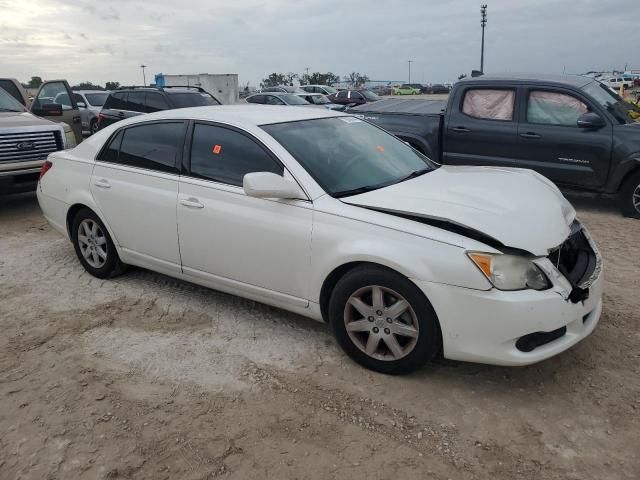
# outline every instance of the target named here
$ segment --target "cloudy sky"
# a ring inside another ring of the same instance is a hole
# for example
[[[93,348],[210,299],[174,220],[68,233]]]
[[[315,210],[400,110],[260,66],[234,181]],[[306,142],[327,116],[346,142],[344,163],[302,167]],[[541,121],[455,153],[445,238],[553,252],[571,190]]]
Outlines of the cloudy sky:
[[[375,80],[407,81],[408,60],[412,59],[412,82],[444,82],[480,66],[480,1],[400,0],[389,1],[351,0],[106,0],[102,2],[81,0],[0,0],[0,75],[26,81],[35,74],[45,79],[66,78],[73,83],[87,80],[100,84],[113,79],[123,84],[142,83],[140,63],[148,64],[147,79],[155,73],[238,73],[241,82],[254,84],[271,72],[331,71],[343,75],[356,70]],[[640,70],[640,55],[631,42],[640,25],[638,0],[488,0],[485,71],[579,72],[624,68],[626,63]]]

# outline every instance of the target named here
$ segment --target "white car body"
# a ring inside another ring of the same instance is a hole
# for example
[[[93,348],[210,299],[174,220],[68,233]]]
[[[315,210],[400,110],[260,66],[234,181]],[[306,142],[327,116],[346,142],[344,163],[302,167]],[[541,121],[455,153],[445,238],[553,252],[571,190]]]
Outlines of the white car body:
[[[74,149],[51,154],[52,169],[41,179],[37,196],[47,221],[58,231],[69,238],[68,213],[81,204],[96,212],[106,227],[123,262],[279,307],[321,321],[326,317],[322,294],[323,285],[332,272],[352,262],[367,262],[386,266],[411,280],[431,302],[441,324],[443,355],[451,359],[505,365],[526,365],[560,353],[589,335],[597,324],[602,308],[602,275],[599,263],[588,283],[589,297],[575,303],[569,300],[572,286],[546,256],[566,240],[575,221],[575,211],[552,183],[530,170],[443,166],[426,175],[371,192],[338,199],[329,195],[280,143],[262,129],[261,125],[347,115],[324,109],[239,105],[171,110],[128,119],[99,131]],[[300,199],[267,199],[248,196],[243,188],[194,178],[95,161],[103,145],[115,131],[126,126],[163,119],[203,120],[232,126],[251,135],[265,146],[285,165],[284,176],[299,185]],[[505,245],[532,254],[553,285],[547,290],[502,291],[495,288],[465,254],[469,251],[501,252],[482,240],[489,237]],[[533,332],[549,332],[566,327],[566,334],[527,353],[515,348],[516,339]],[[463,232],[475,230],[483,234],[472,238]]]

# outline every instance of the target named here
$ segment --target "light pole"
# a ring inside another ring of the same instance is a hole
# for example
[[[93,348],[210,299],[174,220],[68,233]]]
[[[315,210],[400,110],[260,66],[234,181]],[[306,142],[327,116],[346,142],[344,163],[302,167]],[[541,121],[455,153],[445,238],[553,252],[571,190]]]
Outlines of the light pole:
[[[145,69],[147,66],[143,64],[139,66],[142,68],[143,80],[143,86],[146,86],[146,82]]]
[[[484,73],[483,66],[484,68],[484,53],[485,33],[485,29],[487,22],[487,4],[481,5],[481,19],[482,35],[481,54],[481,58],[480,73]]]
[[[412,60],[408,60],[408,83],[411,83],[411,63],[413,62]]]

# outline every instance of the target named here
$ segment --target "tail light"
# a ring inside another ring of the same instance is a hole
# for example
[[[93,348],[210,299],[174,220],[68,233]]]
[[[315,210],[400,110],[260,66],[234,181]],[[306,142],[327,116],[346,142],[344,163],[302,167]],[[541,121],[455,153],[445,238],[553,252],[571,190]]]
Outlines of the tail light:
[[[39,176],[39,180],[42,179],[45,174],[52,168],[53,164],[52,162],[47,160],[48,161],[45,161],[41,168]]]
[[[101,113],[99,113],[97,119],[97,128],[100,129],[101,127],[102,122],[104,118],[104,115]]]

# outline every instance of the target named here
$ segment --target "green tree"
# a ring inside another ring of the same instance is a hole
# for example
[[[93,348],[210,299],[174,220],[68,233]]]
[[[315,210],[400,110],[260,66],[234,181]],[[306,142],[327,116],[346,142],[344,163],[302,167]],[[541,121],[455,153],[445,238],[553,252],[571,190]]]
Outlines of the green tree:
[[[287,79],[285,75],[281,73],[271,73],[268,77],[263,79],[260,84],[261,88],[273,87],[285,84]]]
[[[91,82],[90,81],[80,82],[79,84],[72,87],[73,90],[99,90],[101,91],[105,89],[99,85],[95,85]]]
[[[113,90],[117,89],[120,85],[120,83],[115,81],[108,81],[107,83],[106,81],[105,88],[107,90]]]
[[[332,85],[340,81],[340,77],[332,72],[320,73],[322,72],[314,72],[311,74],[305,74],[300,77],[301,84],[326,85]]]
[[[42,85],[43,81],[41,77],[37,76],[32,76],[30,81],[27,83],[27,87],[30,88],[38,88]]]
[[[352,86],[356,88],[362,86],[369,81],[369,77],[367,75],[363,75],[358,72],[352,72],[344,77],[344,81],[349,83]]]
[[[293,82],[294,80],[299,78],[299,75],[295,73],[291,72],[290,72],[285,75],[284,76],[286,81],[286,85],[293,85]]]

